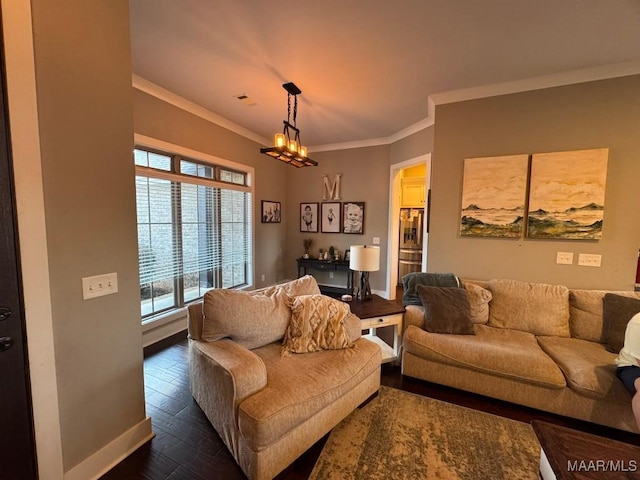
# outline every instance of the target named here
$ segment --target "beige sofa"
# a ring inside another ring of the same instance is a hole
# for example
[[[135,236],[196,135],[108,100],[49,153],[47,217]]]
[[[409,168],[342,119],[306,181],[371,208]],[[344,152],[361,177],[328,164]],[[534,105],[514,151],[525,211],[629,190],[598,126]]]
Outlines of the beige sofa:
[[[631,396],[614,374],[616,353],[607,349],[612,333],[604,328],[603,301],[606,291],[569,289],[563,286],[500,280],[482,282],[465,280],[471,310],[481,311],[484,302],[485,313],[473,319],[473,335],[459,335],[425,332],[425,309],[421,306],[406,306],[402,361],[402,374],[409,376],[566,416],[637,433],[638,429],[630,405]],[[640,294],[632,292],[613,292],[621,296],[640,298]],[[483,291],[483,300],[478,300],[478,290]],[[475,292],[476,305],[471,291]]]
[[[188,325],[190,358],[190,382],[192,395],[249,479],[270,479],[280,472],[379,389],[381,354],[378,346],[360,336],[361,328],[359,319],[350,313],[343,319],[349,348],[326,349],[309,353],[282,353],[283,336],[292,320],[293,299],[318,299],[319,289],[313,277],[308,276],[285,284],[255,292],[247,293],[230,290],[214,290],[207,293],[203,302],[189,307]],[[334,337],[315,338],[318,344],[335,341]],[[337,301],[321,296],[335,311]]]

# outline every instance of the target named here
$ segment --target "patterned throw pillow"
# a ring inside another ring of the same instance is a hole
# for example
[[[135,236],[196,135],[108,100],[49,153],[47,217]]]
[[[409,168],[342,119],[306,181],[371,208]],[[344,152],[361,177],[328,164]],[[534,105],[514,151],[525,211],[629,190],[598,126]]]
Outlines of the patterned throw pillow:
[[[351,313],[348,304],[320,294],[302,295],[294,298],[291,305],[291,320],[285,333],[281,352],[283,357],[293,353],[303,353],[334,349],[341,349],[350,347],[354,344],[349,340],[345,323],[345,318]]]

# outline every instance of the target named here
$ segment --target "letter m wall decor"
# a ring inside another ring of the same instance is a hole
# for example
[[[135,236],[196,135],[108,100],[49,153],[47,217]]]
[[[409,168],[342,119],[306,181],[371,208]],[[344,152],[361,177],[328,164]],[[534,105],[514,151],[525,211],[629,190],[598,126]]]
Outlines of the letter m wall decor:
[[[328,175],[323,175],[323,200],[340,200],[340,196],[341,178],[342,174],[336,174],[334,178],[332,183],[330,183]]]

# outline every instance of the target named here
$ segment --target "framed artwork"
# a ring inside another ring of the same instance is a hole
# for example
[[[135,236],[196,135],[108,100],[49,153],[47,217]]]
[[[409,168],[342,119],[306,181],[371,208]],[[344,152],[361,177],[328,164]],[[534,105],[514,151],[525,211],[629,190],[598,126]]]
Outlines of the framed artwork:
[[[342,233],[349,234],[364,234],[364,220],[365,202],[345,202],[343,206],[342,227],[343,225]]]
[[[460,224],[460,236],[498,237],[507,238],[521,238],[523,234],[529,158],[528,154],[477,158],[468,158],[464,160],[464,166]]]
[[[261,223],[281,223],[281,203],[279,202],[263,200],[261,203]]]
[[[300,231],[305,232],[318,233],[318,203],[300,203]]]
[[[528,238],[581,239],[593,240],[601,238],[603,225],[605,188],[607,172],[608,148],[535,154],[532,158],[527,233]]]
[[[341,229],[340,221],[341,221],[341,202],[326,202],[321,204],[321,232],[326,233],[340,233]]]

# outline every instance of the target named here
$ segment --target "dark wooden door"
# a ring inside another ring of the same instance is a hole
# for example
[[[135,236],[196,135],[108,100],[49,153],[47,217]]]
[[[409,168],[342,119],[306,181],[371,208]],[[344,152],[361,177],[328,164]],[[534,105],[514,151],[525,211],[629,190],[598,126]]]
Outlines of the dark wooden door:
[[[6,94],[6,83],[3,36],[0,30],[0,242],[0,478],[28,480],[36,478],[35,446],[33,436],[33,428],[30,387],[28,375],[26,340],[22,300],[15,216],[15,205]],[[0,11],[0,27],[2,17]]]

